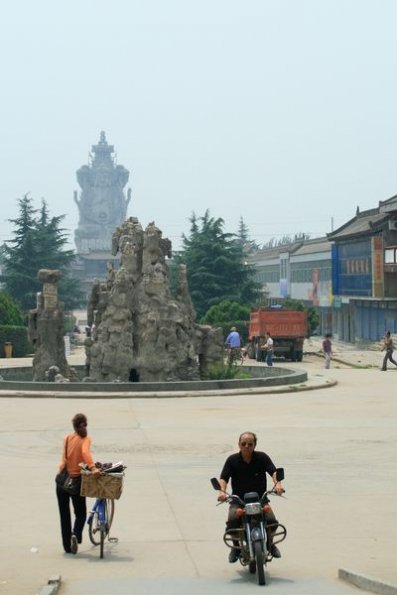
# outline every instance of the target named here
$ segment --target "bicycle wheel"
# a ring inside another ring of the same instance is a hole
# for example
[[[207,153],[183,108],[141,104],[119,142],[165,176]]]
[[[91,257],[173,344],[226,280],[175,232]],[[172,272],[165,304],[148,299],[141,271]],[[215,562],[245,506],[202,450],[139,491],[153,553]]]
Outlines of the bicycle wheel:
[[[92,518],[89,524],[89,538],[92,544],[95,545],[99,545],[100,543],[100,528],[98,518],[98,512],[96,511],[92,514]]]
[[[104,507],[103,513],[104,515],[104,522],[103,526],[104,530],[104,537],[108,534],[110,530],[114,516],[114,500],[110,499],[104,499],[103,504],[99,503],[96,510],[93,514],[91,522],[89,524],[89,536],[90,540],[93,545],[101,545],[102,537],[101,527],[101,523],[99,520],[99,512],[98,510],[100,506]]]
[[[104,543],[107,532],[106,528],[103,524],[100,529],[100,558],[103,558],[104,556]]]
[[[257,571],[257,577],[258,585],[264,585],[265,583],[264,557],[263,555],[262,546],[260,541],[256,541],[254,544],[254,551],[256,563]]]
[[[107,533],[109,533],[113,520],[115,507],[114,500],[112,499],[106,499],[105,506],[105,511],[107,522]]]

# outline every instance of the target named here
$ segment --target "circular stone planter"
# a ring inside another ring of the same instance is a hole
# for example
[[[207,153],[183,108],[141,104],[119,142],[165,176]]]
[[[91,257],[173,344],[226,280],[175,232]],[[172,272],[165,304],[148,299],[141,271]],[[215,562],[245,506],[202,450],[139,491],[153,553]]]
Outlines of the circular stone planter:
[[[97,393],[112,396],[112,393],[122,394],[123,397],[128,398],[138,393],[153,393],[157,396],[162,393],[177,392],[185,393],[189,392],[218,391],[278,386],[303,383],[307,381],[307,372],[300,370],[294,370],[280,367],[244,366],[242,370],[247,371],[252,377],[248,379],[212,380],[161,382],[139,382],[135,383],[113,382],[71,382],[63,383],[35,382],[27,380],[28,372],[31,377],[31,368],[24,368],[2,369],[1,374],[4,380],[0,382],[0,391],[3,393],[7,391],[26,393],[33,392],[46,392],[67,394],[72,396],[76,393],[85,393],[93,396]]]

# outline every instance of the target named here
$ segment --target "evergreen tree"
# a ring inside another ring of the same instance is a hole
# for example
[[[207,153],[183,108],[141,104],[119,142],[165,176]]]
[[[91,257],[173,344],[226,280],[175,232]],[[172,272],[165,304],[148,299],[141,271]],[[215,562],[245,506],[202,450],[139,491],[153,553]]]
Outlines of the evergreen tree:
[[[67,238],[65,234],[65,229],[59,227],[65,216],[63,215],[51,217],[50,218],[46,202],[42,199],[42,206],[39,212],[39,216],[36,223],[34,231],[35,239],[37,246],[37,251],[38,259],[46,262],[46,266],[40,268],[45,268],[54,269],[58,268],[64,271],[75,258],[74,251],[70,249],[65,250],[64,247],[67,242]]]
[[[19,208],[19,218],[8,220],[15,225],[14,238],[4,245],[4,253],[3,251],[5,274],[3,279],[6,290],[13,299],[25,310],[33,307],[36,302],[36,293],[38,290],[38,282],[36,278],[37,270],[32,272],[30,269],[30,262],[36,262],[36,245],[34,239],[34,232],[36,223],[35,216],[37,212],[33,207],[31,199],[26,195],[18,200]]]
[[[249,240],[249,230],[242,217],[240,217],[239,221],[239,225],[237,235],[237,241],[241,244],[244,254],[251,254],[259,249],[258,244],[253,240]]]
[[[4,292],[0,292],[0,325],[13,326],[25,326],[25,321],[22,313],[11,297]]]
[[[71,309],[80,305],[83,299],[83,295],[76,281],[69,278],[68,269],[74,258],[74,251],[64,249],[67,241],[64,229],[59,227],[64,216],[50,217],[45,200],[42,201],[42,206],[40,210],[34,209],[31,198],[27,194],[18,200],[19,208],[19,217],[9,220],[15,227],[12,239],[5,243],[3,253],[5,271],[2,278],[7,292],[19,305],[24,312],[35,307],[37,291],[41,291],[41,284],[37,278],[38,270],[44,268],[61,270],[64,276],[59,285],[59,297],[65,304],[66,309]]]
[[[245,304],[251,304],[256,300],[258,292],[258,286],[254,280],[254,271],[252,267],[244,263],[244,255],[241,242],[237,241],[235,235],[224,231],[224,220],[220,218],[212,218],[208,209],[203,216],[198,218],[193,214],[190,220],[191,226],[189,237],[183,236],[183,248],[176,259],[176,263],[181,262],[186,263],[189,287],[192,300],[199,319],[212,306],[224,300],[236,301]]]

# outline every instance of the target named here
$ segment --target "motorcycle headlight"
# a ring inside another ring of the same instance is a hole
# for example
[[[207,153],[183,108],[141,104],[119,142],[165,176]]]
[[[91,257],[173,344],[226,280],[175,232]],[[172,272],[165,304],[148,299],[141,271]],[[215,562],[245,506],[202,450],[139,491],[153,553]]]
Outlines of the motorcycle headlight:
[[[259,514],[262,512],[262,508],[260,503],[259,502],[255,502],[253,503],[246,503],[245,508],[245,513],[248,515],[254,515]]]

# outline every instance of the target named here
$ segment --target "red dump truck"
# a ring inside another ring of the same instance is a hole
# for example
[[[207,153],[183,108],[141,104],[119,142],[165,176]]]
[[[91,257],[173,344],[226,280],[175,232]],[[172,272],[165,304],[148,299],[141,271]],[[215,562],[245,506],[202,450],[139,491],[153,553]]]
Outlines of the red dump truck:
[[[303,343],[308,334],[307,312],[303,311],[288,310],[280,308],[265,308],[252,311],[250,316],[249,333],[247,350],[249,357],[262,362],[265,358],[265,351],[262,347],[266,341],[266,332],[270,332],[271,337],[274,341],[273,350],[273,354],[276,358],[282,356],[286,359],[293,361],[302,361],[303,353]]]

